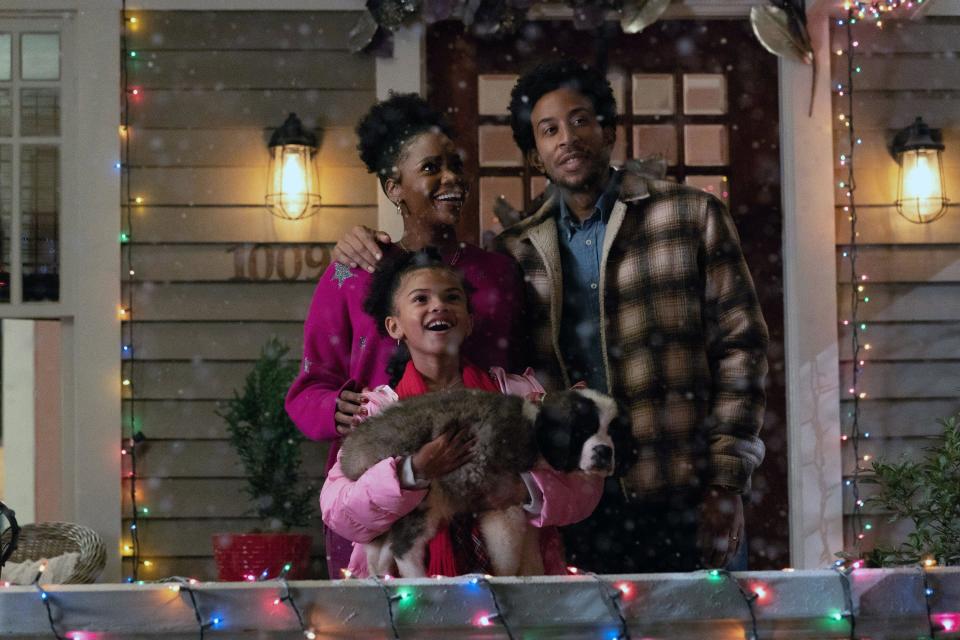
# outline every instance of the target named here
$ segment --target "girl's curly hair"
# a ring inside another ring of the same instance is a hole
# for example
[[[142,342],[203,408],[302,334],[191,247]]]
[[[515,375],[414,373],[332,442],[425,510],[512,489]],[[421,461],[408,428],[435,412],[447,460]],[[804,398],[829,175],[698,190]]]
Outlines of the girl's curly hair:
[[[396,94],[391,92],[390,98],[376,103],[359,122],[356,128],[359,155],[370,173],[375,173],[383,186],[387,178],[396,174],[396,166],[404,146],[409,140],[423,132],[436,130],[452,138],[452,131],[441,113],[432,108],[425,100],[415,93]]]
[[[472,289],[465,280],[462,273],[443,262],[439,252],[435,247],[429,246],[415,252],[399,251],[384,257],[373,276],[363,306],[364,311],[373,318],[381,335],[388,336],[385,321],[388,316],[395,315],[395,296],[405,275],[421,269],[438,269],[446,271],[454,275],[462,285],[467,296],[468,312],[470,309],[469,300]],[[410,354],[405,343],[401,342],[397,346],[388,363],[387,370],[390,385],[395,387],[404,373]]]

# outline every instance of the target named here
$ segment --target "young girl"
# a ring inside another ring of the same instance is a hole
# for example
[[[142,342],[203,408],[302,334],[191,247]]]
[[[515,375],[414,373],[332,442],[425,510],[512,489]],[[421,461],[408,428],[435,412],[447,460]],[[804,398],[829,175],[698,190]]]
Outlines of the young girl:
[[[463,278],[443,263],[435,252],[429,250],[402,254],[386,261],[375,275],[364,308],[399,346],[390,363],[390,383],[365,394],[357,423],[395,401],[420,394],[462,387],[540,398],[544,391],[529,369],[521,376],[508,374],[496,366],[486,373],[461,356],[460,347],[473,325]],[[459,467],[473,455],[473,442],[465,429],[455,436],[440,435],[409,457],[384,459],[354,482],[343,476],[339,461],[330,469],[320,497],[323,522],[334,531],[355,543],[348,568],[354,576],[367,576],[366,558],[361,546],[387,531],[395,521],[415,509],[424,498],[431,481]],[[560,473],[544,464],[497,491],[483,507],[490,509],[523,504],[530,524],[541,529],[539,556],[524,564],[555,575],[565,570],[562,546],[555,527],[585,519],[597,505],[602,491],[603,479],[580,472]],[[430,543],[426,575],[455,575],[488,569],[478,535],[472,526],[456,522],[442,528]]]
[[[400,93],[374,105],[357,125],[358,151],[369,171],[377,176],[382,189],[395,205],[405,231],[395,246],[384,248],[384,254],[416,250],[428,245],[437,246],[444,262],[462,271],[469,286],[474,330],[461,351],[484,369],[497,364],[513,371],[512,355],[517,352],[524,284],[517,264],[505,255],[489,252],[458,239],[456,229],[472,177],[466,174],[462,160],[444,118],[417,95]],[[361,408],[361,391],[387,383],[386,365],[397,344],[383,332],[382,321],[377,323],[362,309],[372,279],[371,270],[348,267],[347,263],[332,262],[319,280],[304,327],[303,365],[286,398],[286,410],[299,429],[310,439],[329,441],[326,471],[335,463],[341,437],[348,433]],[[350,559],[352,544],[327,527],[324,532],[329,577],[338,578]]]

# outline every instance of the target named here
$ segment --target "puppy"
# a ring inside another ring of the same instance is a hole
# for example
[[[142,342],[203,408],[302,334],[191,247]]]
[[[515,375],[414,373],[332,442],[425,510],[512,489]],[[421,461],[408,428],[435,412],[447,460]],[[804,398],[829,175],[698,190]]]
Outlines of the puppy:
[[[543,572],[539,554],[520,505],[497,511],[482,511],[485,500],[502,483],[514,481],[519,473],[532,470],[541,456],[555,469],[566,473],[577,469],[606,476],[629,467],[635,452],[630,440],[628,416],[611,397],[586,389],[547,394],[539,406],[519,397],[472,390],[458,390],[414,397],[392,406],[359,425],[343,442],[340,463],[345,476],[356,481],[366,470],[387,457],[412,455],[429,441],[449,430],[469,429],[477,440],[476,453],[469,462],[431,484],[427,498],[411,513],[397,521],[387,533],[366,546],[370,573],[391,573],[394,562],[402,577],[423,577],[426,546],[441,522],[458,514],[478,511],[478,523],[496,575]]]

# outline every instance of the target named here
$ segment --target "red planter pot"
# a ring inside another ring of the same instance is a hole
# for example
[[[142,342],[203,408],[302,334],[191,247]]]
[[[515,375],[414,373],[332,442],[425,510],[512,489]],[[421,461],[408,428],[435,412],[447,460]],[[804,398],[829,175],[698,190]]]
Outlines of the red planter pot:
[[[245,581],[258,578],[265,570],[269,578],[276,578],[288,562],[292,566],[286,575],[290,579],[304,579],[309,577],[311,541],[311,536],[303,534],[273,533],[254,533],[248,534],[222,533],[212,535],[215,560],[220,581]]]

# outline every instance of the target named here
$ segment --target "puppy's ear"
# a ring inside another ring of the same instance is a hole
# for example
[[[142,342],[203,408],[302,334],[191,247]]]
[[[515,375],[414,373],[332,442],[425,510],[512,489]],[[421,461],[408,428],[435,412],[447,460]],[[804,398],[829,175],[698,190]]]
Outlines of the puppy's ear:
[[[563,410],[563,407],[549,401],[545,401],[537,417],[536,434],[538,449],[550,466],[559,471],[570,471],[576,463],[571,461],[571,446],[572,430],[570,425],[568,412]]]
[[[618,477],[624,476],[627,472],[638,460],[638,444],[632,433],[632,427],[629,412],[622,403],[618,403],[618,414],[608,427],[608,432],[614,444],[615,466],[613,474]]]

